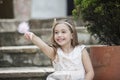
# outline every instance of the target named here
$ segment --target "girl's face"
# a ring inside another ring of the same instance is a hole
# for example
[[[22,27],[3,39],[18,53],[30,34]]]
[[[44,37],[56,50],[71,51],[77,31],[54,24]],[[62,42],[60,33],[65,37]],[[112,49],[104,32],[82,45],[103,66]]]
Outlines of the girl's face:
[[[56,25],[56,26],[54,30],[54,39],[56,43],[62,47],[63,46],[67,45],[71,45],[72,33],[70,31],[68,26],[64,24],[60,24]]]

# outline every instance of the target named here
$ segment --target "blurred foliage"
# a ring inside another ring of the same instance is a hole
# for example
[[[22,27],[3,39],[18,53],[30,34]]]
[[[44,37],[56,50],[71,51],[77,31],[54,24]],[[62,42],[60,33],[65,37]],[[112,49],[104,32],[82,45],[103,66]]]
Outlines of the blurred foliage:
[[[100,43],[108,45],[120,45],[120,0],[74,0],[75,8],[72,13],[75,19],[77,20],[81,18],[86,22],[86,25],[85,25],[90,33],[98,38],[99,38]]]

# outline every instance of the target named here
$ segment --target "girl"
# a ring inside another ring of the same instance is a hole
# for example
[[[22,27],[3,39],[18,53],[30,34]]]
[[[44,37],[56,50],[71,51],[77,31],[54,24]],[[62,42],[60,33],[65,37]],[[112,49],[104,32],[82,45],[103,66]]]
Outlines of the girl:
[[[86,50],[84,45],[80,45],[78,42],[77,33],[75,28],[72,23],[71,25],[70,22],[64,21],[65,22],[58,21],[60,22],[56,22],[56,20],[54,20],[54,24],[52,28],[52,45],[50,46],[48,45],[38,37],[34,34],[31,32],[26,32],[24,36],[29,40],[30,40],[36,45],[52,60],[53,66],[55,70],[55,72],[51,74],[47,77],[47,80],[92,80],[94,76],[94,73],[90,58],[88,54],[87,50]]]

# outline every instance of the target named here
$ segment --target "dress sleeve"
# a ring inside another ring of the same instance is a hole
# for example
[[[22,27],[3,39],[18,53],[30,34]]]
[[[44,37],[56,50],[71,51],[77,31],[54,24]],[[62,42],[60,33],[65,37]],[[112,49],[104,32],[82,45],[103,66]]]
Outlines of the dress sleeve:
[[[81,45],[81,52],[86,46],[85,45]]]

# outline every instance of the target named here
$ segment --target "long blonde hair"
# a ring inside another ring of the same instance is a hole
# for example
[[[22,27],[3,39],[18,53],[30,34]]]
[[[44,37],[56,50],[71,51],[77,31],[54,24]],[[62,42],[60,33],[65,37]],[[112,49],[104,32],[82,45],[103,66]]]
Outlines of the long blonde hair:
[[[55,18],[53,23],[52,30],[52,34],[51,38],[52,46],[54,46],[56,48],[61,47],[55,42],[54,37],[54,33],[55,27],[59,24],[64,24],[69,27],[70,32],[73,34],[73,38],[71,42],[71,45],[74,47],[78,45],[79,45],[78,39],[77,32],[75,28],[75,26],[73,22],[73,21],[68,20],[70,21],[66,20],[62,20],[58,21],[57,22]]]

